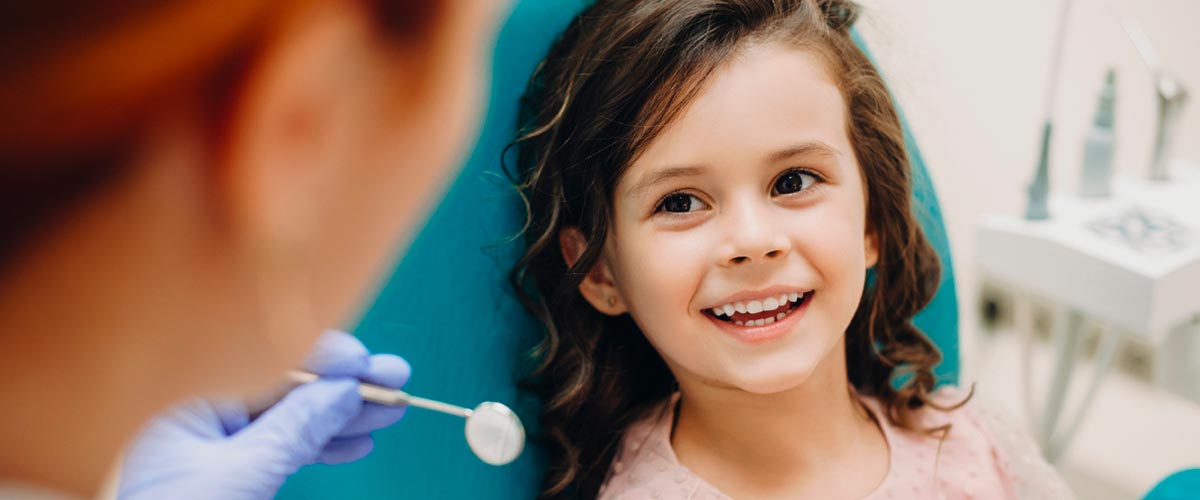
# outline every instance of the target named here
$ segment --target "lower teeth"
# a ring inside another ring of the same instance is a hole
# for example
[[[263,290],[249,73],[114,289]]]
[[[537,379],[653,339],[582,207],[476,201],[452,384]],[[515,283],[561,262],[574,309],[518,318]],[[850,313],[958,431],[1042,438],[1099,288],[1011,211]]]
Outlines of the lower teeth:
[[[769,325],[784,318],[787,314],[786,312],[784,313],[779,313],[777,316],[745,321],[732,321],[735,325],[742,326],[762,326]]]

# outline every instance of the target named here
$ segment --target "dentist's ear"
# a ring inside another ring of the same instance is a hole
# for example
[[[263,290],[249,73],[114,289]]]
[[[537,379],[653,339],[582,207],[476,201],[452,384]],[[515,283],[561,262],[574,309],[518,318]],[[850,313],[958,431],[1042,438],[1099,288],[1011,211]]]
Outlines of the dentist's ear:
[[[628,311],[618,290],[607,262],[601,257],[578,286],[581,294],[597,311],[612,316],[617,316]],[[568,227],[559,232],[559,241],[565,263],[570,267],[578,261],[587,247],[587,243],[581,231],[574,227]]]

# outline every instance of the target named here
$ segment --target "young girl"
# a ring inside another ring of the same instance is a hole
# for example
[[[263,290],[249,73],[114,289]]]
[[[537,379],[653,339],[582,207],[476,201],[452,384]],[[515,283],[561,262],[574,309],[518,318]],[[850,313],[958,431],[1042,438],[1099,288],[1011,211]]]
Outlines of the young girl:
[[[848,34],[858,6],[846,1],[786,0],[600,0],[573,21],[540,66],[525,96],[527,125],[516,144],[530,215],[526,253],[513,272],[514,285],[547,329],[535,378],[544,398],[543,431],[551,440],[551,469],[542,495],[547,498],[937,498],[1011,498],[1021,493],[1016,466],[1031,463],[1038,483],[1061,483],[1021,435],[998,433],[966,402],[971,395],[952,389],[936,390],[932,369],[942,356],[910,320],[935,295],[940,262],[912,214],[909,166],[897,113],[880,76]],[[1012,438],[1026,447],[1018,465],[1002,443]]]

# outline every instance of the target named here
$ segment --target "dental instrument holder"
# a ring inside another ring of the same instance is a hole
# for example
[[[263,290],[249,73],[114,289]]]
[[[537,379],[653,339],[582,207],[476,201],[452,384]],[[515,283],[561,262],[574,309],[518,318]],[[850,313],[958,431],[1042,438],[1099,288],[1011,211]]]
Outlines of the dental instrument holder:
[[[1163,182],[1170,180],[1169,165],[1178,123],[1183,115],[1182,110],[1187,101],[1188,93],[1180,82],[1165,71],[1157,52],[1135,18],[1121,15],[1121,23],[1125,33],[1154,80],[1158,111],[1153,153],[1148,177],[1152,180]],[[1044,220],[1050,218],[1048,199],[1050,194],[1049,179],[1049,158],[1053,127],[1053,112],[1057,91],[1057,85],[1071,0],[1064,0],[1058,22],[1046,93],[1043,126],[1038,160],[1034,178],[1029,188],[1025,218],[1029,220]]]
[[[1072,195],[1051,195],[1048,206],[1055,214],[1054,219],[1033,221],[1014,216],[988,215],[981,220],[977,243],[979,264],[984,279],[1045,303],[1053,304],[1063,312],[1055,318],[1056,356],[1053,372],[1034,430],[1049,460],[1061,458],[1099,389],[1104,373],[1110,368],[1120,344],[1128,339],[1151,345],[1154,383],[1200,403],[1200,393],[1192,380],[1183,379],[1194,370],[1184,358],[1199,345],[1200,327],[1195,323],[1200,314],[1200,196],[1200,165],[1175,161],[1172,182],[1164,183],[1142,178],[1116,175],[1111,197],[1093,200]],[[1091,381],[1074,415],[1064,418],[1064,403],[1082,346],[1083,331],[1090,322],[1103,326]]]

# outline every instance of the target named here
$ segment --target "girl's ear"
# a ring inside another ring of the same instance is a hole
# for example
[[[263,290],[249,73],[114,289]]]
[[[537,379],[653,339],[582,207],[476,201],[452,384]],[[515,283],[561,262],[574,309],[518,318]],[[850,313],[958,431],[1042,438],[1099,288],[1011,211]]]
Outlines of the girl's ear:
[[[868,227],[864,239],[866,268],[870,268],[876,265],[878,258],[878,246],[877,242],[878,238],[875,231],[872,228]]]
[[[611,316],[617,316],[628,311],[618,291],[610,269],[604,258],[598,260],[579,285],[580,294],[598,311]],[[576,263],[585,251],[587,243],[581,231],[574,227],[567,227],[560,231],[559,240],[565,262],[569,268]]]

